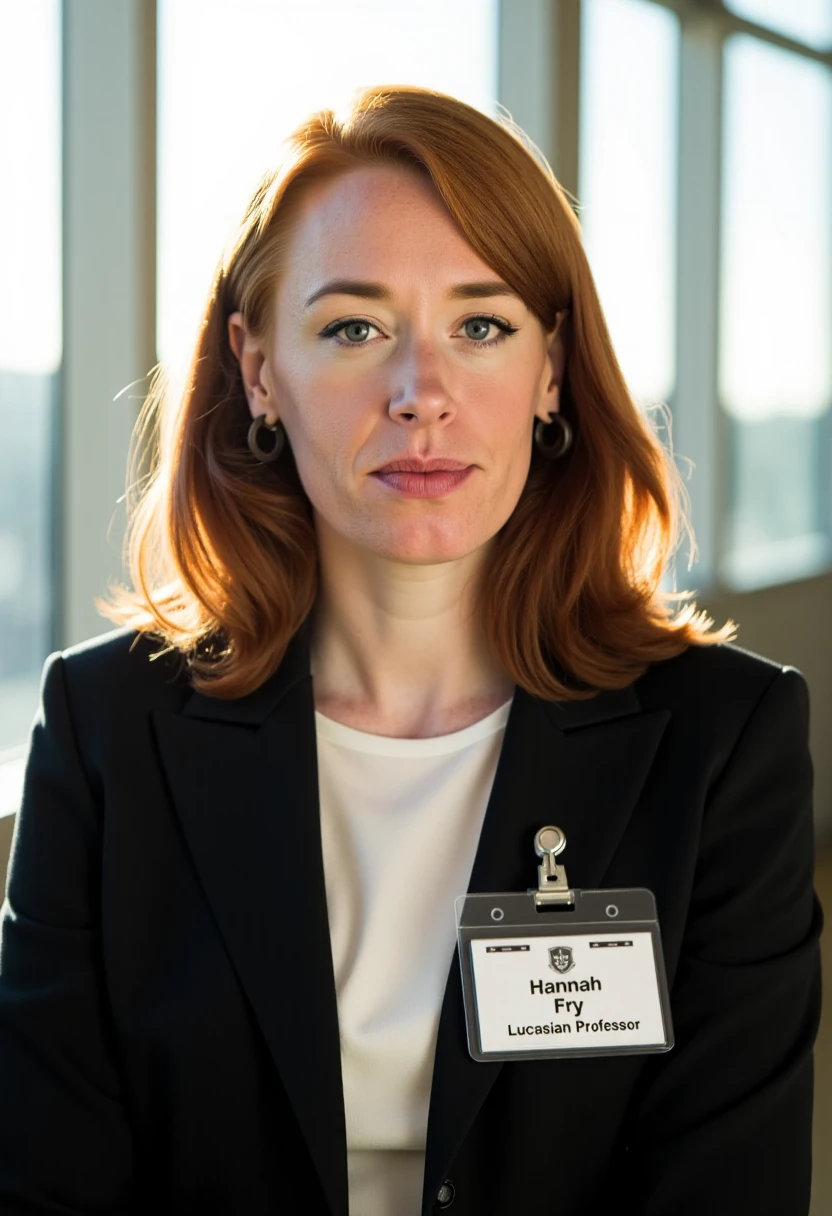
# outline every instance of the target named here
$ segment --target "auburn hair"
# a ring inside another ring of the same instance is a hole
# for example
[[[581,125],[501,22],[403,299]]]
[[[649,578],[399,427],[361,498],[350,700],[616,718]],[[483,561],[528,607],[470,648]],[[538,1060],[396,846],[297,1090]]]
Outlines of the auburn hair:
[[[184,385],[176,395],[158,364],[134,431],[126,549],[133,589],[116,582],[96,604],[103,616],[159,639],[162,653],[181,652],[195,688],[221,698],[238,698],[259,686],[279,664],[290,640],[312,610],[318,588],[316,539],[310,503],[301,485],[288,441],[278,461],[264,465],[251,454],[246,439],[251,419],[238,362],[229,344],[227,317],[239,309],[248,330],[268,347],[278,278],[304,187],[368,165],[396,165],[428,174],[469,244],[520,296],[547,331],[554,328],[557,311],[568,309],[566,368],[560,393],[561,411],[573,427],[574,442],[564,458],[547,461],[532,443],[529,475],[513,513],[493,539],[480,585],[478,609],[493,655],[519,686],[545,700],[580,698],[629,684],[652,663],[680,654],[689,644],[725,641],[734,633],[731,623],[718,630],[684,593],[661,590],[662,577],[687,525],[685,489],[671,455],[635,403],[616,359],[571,203],[544,157],[509,117],[492,118],[448,95],[415,86],[378,86],[362,90],[342,116],[328,109],[315,113],[286,139],[278,166],[264,174],[216,268]]]

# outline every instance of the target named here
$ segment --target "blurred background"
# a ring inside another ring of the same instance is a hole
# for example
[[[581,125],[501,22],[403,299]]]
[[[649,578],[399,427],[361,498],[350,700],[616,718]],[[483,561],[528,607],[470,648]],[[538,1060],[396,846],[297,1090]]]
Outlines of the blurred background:
[[[676,459],[686,476],[698,551],[681,551],[667,584],[692,589],[720,624],[728,615],[739,623],[738,644],[803,670],[812,692],[819,893],[832,904],[832,0],[419,0],[132,0],[0,0],[0,590],[0,896],[41,670],[47,654],[110,629],[92,603],[110,579],[121,578],[128,443],[152,367],[160,361],[174,381],[184,371],[216,259],[263,170],[277,158],[282,137],[311,110],[344,102],[358,85],[411,82],[452,93],[490,114],[509,113],[535,141],[578,204],[586,248],[621,364],[640,406],[669,405]],[[818,1048],[813,1216],[832,1212],[832,1168],[818,1150],[832,1141],[832,1015],[827,1015]]]

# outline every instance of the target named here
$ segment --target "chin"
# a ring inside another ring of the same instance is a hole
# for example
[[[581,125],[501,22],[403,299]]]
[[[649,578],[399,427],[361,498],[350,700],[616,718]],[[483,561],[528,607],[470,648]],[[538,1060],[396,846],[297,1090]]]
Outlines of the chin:
[[[484,535],[479,530],[476,535],[449,532],[438,535],[436,529],[428,530],[408,529],[408,535],[402,535],[399,530],[393,530],[393,534],[379,539],[370,547],[379,555],[389,560],[421,565],[438,564],[467,558],[491,540],[491,534]]]
[[[454,517],[449,513],[442,518],[438,516],[406,519],[385,518],[378,513],[359,512],[353,515],[343,510],[339,517],[334,509],[321,519],[337,547],[345,545],[389,561],[418,565],[440,564],[468,558],[491,541],[505,521],[501,518],[493,518],[493,512],[467,510]]]

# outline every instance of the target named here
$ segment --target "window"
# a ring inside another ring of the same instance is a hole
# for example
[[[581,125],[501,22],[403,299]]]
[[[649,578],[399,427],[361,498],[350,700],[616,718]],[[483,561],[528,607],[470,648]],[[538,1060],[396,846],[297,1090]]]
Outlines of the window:
[[[804,43],[818,50],[832,50],[832,3],[828,0],[725,0],[726,8],[741,17]]]
[[[645,0],[584,0],[582,11],[579,165],[579,216],[583,229],[585,246],[617,355],[632,392],[641,405],[670,400],[675,382],[676,207],[678,95],[677,73],[679,30],[675,13]]]
[[[730,483],[723,539],[722,581],[739,588],[814,573],[830,562],[830,411],[832,391],[832,74],[823,65],[741,33],[728,39],[724,50],[719,396],[728,420]]]
[[[0,768],[21,749],[36,708],[41,666],[54,641],[53,610],[59,584],[53,560],[52,516],[55,499],[55,461],[61,343],[61,141],[60,0],[29,0],[0,7],[0,162],[5,167],[0,195],[0,241],[2,245],[3,291],[0,295],[0,618]],[[0,781],[0,814],[3,809],[5,787]],[[9,766],[3,779],[8,785],[15,766]]]

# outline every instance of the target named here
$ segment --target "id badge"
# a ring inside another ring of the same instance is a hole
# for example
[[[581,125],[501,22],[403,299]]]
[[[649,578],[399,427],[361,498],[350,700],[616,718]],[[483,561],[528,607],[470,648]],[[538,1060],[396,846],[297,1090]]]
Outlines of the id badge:
[[[478,1062],[666,1052],[674,1045],[669,996],[654,895],[645,888],[594,890],[569,889],[564,868],[554,860],[566,844],[564,832],[551,825],[536,832],[535,848],[541,859],[538,888],[522,892],[462,895],[454,902],[469,1054]]]

